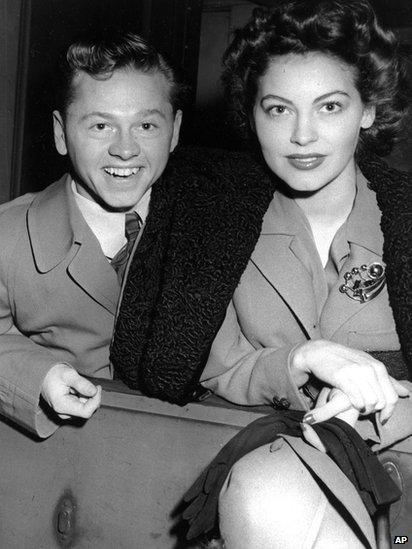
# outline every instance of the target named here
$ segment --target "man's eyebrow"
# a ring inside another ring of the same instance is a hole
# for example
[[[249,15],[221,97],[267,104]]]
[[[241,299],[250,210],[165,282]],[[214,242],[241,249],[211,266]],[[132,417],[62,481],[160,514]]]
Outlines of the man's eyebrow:
[[[313,103],[317,103],[322,101],[328,98],[329,96],[338,94],[350,97],[348,93],[341,90],[334,90],[330,92],[328,92],[318,97],[313,101]],[[261,100],[261,104],[266,100],[270,99],[282,102],[293,106],[293,102],[287,99],[277,95],[273,94],[266,94]]]
[[[86,114],[81,117],[81,120],[87,120],[94,117],[98,117],[108,119],[112,119],[116,118],[116,114],[102,111],[93,111]],[[166,116],[164,112],[158,109],[145,109],[136,113],[136,117],[140,117],[153,116],[157,115],[166,120]]]

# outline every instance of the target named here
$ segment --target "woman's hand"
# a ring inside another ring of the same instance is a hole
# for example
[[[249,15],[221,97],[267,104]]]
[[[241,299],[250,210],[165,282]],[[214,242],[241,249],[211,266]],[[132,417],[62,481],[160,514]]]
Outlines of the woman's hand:
[[[385,366],[365,352],[325,340],[312,340],[293,348],[290,357],[291,374],[297,379],[302,379],[302,375],[311,373],[317,378],[332,388],[340,389],[349,400],[346,404],[348,409],[352,406],[363,415],[367,415],[379,411],[381,423],[385,423],[392,414],[399,397],[405,397],[409,395],[409,391],[387,373]],[[341,396],[339,405],[344,407]],[[329,417],[336,416],[333,412]],[[334,405],[330,405],[332,411]]]
[[[306,423],[313,424],[328,420],[333,417],[336,417],[344,421],[353,427],[356,423],[360,414],[358,410],[354,408],[346,394],[339,389],[334,388],[324,387],[321,391],[317,399],[315,407],[310,412],[306,414],[303,420]]]
[[[321,390],[317,399],[315,407],[310,413],[306,414],[301,425],[303,436],[308,443],[322,452],[326,453],[326,450],[315,430],[310,426],[316,423],[327,420],[333,417],[337,417],[354,427],[359,416],[359,412],[351,404],[348,398],[343,392],[338,389],[333,389],[326,387]]]

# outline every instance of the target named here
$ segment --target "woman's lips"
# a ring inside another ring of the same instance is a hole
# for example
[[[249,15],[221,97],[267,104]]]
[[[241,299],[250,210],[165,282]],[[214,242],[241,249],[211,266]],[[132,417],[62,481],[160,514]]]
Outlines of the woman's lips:
[[[288,161],[291,165],[297,169],[302,170],[311,170],[316,168],[322,164],[326,157],[326,155],[319,155],[289,155],[286,157]]]

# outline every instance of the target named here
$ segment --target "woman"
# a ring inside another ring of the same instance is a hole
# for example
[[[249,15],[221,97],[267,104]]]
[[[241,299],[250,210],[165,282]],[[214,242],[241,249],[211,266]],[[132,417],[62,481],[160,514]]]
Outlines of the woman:
[[[276,547],[375,547],[373,526],[356,490],[331,459],[323,453],[325,446],[310,426],[337,416],[351,424],[378,451],[403,439],[403,450],[411,453],[412,412],[408,389],[411,384],[397,382],[370,352],[401,350],[400,342],[410,346],[410,335],[396,331],[393,307],[396,300],[386,287],[383,254],[389,259],[389,233],[402,227],[407,243],[411,206],[410,193],[400,181],[392,181],[402,205],[396,204],[398,218],[380,228],[382,203],[357,165],[356,155],[369,148],[381,154],[390,151],[406,106],[404,75],[393,35],[381,29],[367,0],[295,0],[278,2],[271,13],[256,12],[251,22],[237,33],[225,56],[224,83],[234,111],[241,123],[255,134],[267,166],[282,181],[263,219],[261,235],[227,311],[226,318],[214,342],[202,380],[204,386],[234,403],[252,405],[274,403],[277,409],[306,410],[302,426],[308,444],[296,437],[285,436],[273,444],[263,444],[235,463],[220,494],[220,529],[227,549],[260,549]],[[388,274],[395,276],[388,261]]]

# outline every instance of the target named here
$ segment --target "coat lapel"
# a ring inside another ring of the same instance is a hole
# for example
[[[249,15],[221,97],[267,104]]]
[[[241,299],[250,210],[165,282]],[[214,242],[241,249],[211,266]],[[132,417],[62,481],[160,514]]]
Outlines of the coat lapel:
[[[358,170],[357,179],[357,195],[354,206],[347,223],[348,231],[347,236],[350,248],[350,254],[340,270],[339,279],[331,290],[322,312],[320,323],[323,336],[327,339],[332,339],[334,335],[349,319],[358,314],[371,304],[373,300],[363,303],[352,299],[344,293],[340,292],[339,288],[344,282],[344,275],[355,267],[359,267],[364,264],[369,265],[373,262],[382,263],[383,236],[380,227],[381,214],[376,201],[376,194],[368,188],[368,182]]]
[[[311,274],[305,265],[304,254],[295,235],[297,225],[291,227],[289,221],[285,218],[284,213],[274,199],[264,217],[262,231],[252,256],[251,260],[273,289],[287,305],[306,333],[309,338],[314,331],[314,326],[317,322],[317,313],[315,300],[313,294]]]
[[[77,206],[70,188],[71,178],[67,175],[38,194],[33,201],[28,211],[28,228],[34,257],[38,270],[42,273],[46,273],[57,267],[65,259],[69,263],[68,268],[70,275],[79,286],[91,297],[114,315],[120,290],[116,274],[102,253],[99,243],[86,223]]]
[[[98,255],[95,248],[99,245],[93,234],[83,238],[79,243],[78,248],[68,267],[68,271],[79,286],[92,298],[99,303],[110,312],[115,315],[120,289],[116,273],[101,251]]]

